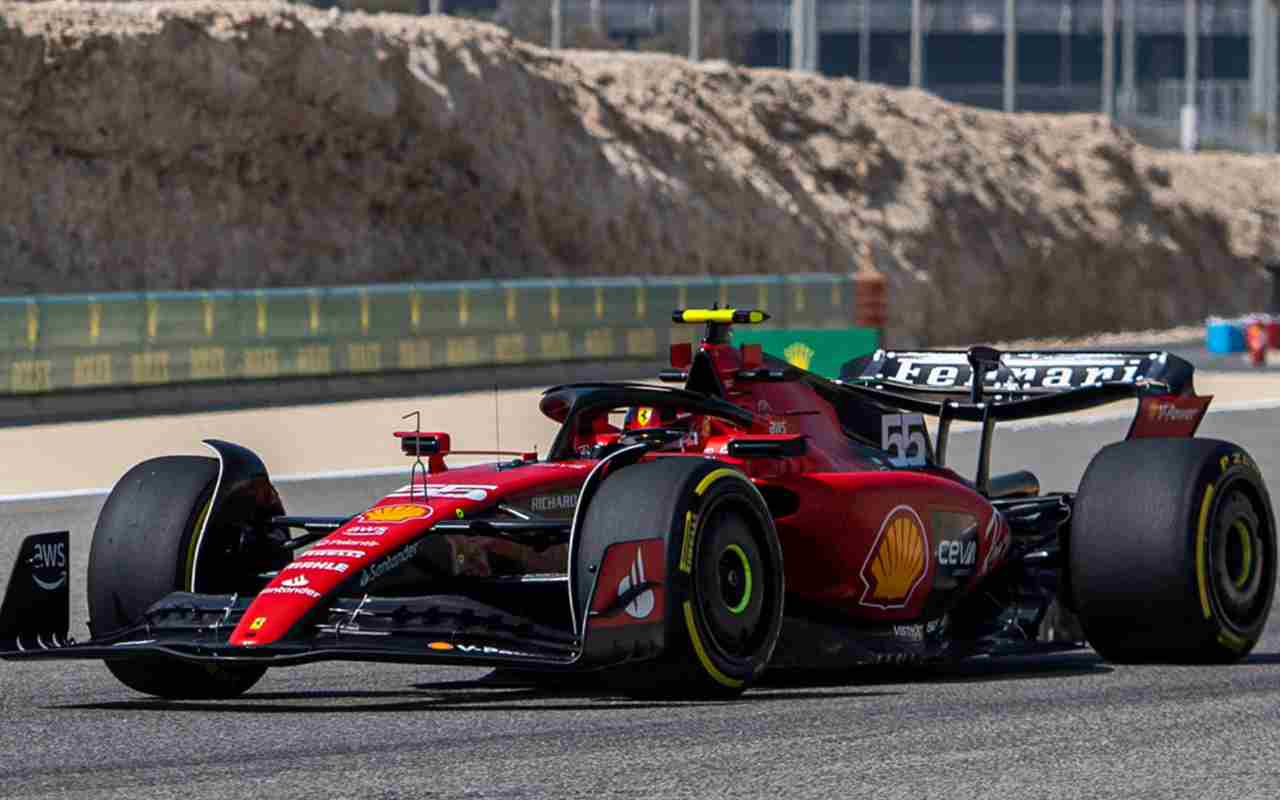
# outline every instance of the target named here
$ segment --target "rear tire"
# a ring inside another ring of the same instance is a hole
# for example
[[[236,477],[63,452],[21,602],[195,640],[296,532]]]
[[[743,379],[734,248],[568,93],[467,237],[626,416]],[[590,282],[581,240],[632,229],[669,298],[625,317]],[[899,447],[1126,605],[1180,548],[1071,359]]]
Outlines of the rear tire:
[[[1266,487],[1252,459],[1240,448],[1227,442],[1199,439],[1154,439],[1119,442],[1101,450],[1088,467],[1076,499],[1069,545],[1070,579],[1079,618],[1089,643],[1107,660],[1117,662],[1225,663],[1247,656],[1262,634],[1272,604],[1276,581],[1276,541],[1274,516]]]
[[[88,599],[91,634],[97,638],[136,623],[153,603],[176,591],[193,591],[196,538],[211,508],[219,468],[217,459],[185,456],[156,458],[135,466],[118,482],[103,507],[93,535],[88,566]],[[193,663],[159,657],[106,661],[106,666],[117,679],[136,691],[169,699],[222,699],[237,696],[251,688],[263,675],[267,668]],[[216,544],[207,536],[200,548],[207,550]]]
[[[667,546],[665,637],[662,654],[656,659],[609,670],[602,676],[610,685],[636,697],[728,699],[739,695],[763,674],[781,631],[784,593],[782,555],[772,518],[761,495],[745,475],[712,460],[671,457],[627,467],[605,480],[587,508],[582,527],[584,538],[605,529],[613,542],[664,536]]]

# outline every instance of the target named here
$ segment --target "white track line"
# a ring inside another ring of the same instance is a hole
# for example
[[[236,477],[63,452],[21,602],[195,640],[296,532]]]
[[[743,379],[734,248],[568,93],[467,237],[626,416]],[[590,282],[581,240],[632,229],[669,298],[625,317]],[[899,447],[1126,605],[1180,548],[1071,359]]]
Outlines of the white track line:
[[[408,467],[384,467],[380,468],[337,470],[332,471],[294,474],[272,478],[274,483],[283,484],[336,479],[354,479],[384,477],[408,473]],[[55,491],[13,495],[0,495],[0,504],[29,502],[50,501],[90,497],[105,496],[110,493],[111,487],[87,489]]]
[[[1081,426],[1131,420],[1134,415],[1133,410],[1101,414],[1043,418],[1008,422],[999,425],[998,431],[1014,431],[1073,426]],[[357,479],[393,476],[407,472],[407,467],[384,467],[380,468],[339,470],[285,475],[272,480],[280,484],[341,479]],[[109,495],[111,488],[97,488],[12,495],[0,495],[0,504],[50,501]],[[1234,413],[1280,409],[1280,398],[1228,403],[1210,407],[1208,414]],[[973,424],[952,430],[952,436],[980,432],[980,426]]]

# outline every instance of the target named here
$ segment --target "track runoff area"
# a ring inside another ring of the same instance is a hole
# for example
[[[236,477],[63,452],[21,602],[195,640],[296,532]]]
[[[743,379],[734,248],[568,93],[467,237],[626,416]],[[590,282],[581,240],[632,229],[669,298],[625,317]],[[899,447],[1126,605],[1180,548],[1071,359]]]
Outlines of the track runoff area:
[[[331,796],[390,797],[463,796],[751,796],[826,797],[852,788],[873,797],[925,797],[964,793],[1011,797],[1127,797],[1152,795],[1274,797],[1280,789],[1280,768],[1269,755],[1280,750],[1280,626],[1274,616],[1261,643],[1244,663],[1227,667],[1113,666],[1086,650],[1045,657],[977,661],[939,670],[866,670],[802,679],[782,676],[729,703],[647,703],[601,694],[571,678],[559,687],[533,689],[507,683],[480,669],[328,663],[272,672],[244,698],[229,702],[163,702],[129,692],[95,662],[0,664],[0,796],[45,797],[293,796],[313,792],[319,775]],[[1032,468],[1046,489],[1073,489],[1097,448],[1124,437],[1129,415],[1101,414],[998,429],[992,471]],[[91,532],[104,494],[47,492],[0,502],[0,562],[8,569],[21,534],[42,530],[72,530],[73,630],[83,636],[85,569]],[[1274,496],[1280,497],[1280,388],[1267,392],[1259,382],[1248,396],[1220,392],[1198,435],[1237,441],[1254,456]],[[286,507],[336,515],[370,502],[402,480],[406,467],[291,476],[279,481]],[[976,459],[975,433],[957,430],[948,460],[962,470]]]

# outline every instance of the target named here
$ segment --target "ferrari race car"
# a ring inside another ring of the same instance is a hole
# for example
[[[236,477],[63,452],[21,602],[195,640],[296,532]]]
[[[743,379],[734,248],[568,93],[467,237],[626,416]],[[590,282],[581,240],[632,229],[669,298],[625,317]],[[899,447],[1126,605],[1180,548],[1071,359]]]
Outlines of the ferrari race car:
[[[9,659],[101,659],[120,681],[138,691],[167,698],[226,698],[247,691],[270,668],[328,659],[489,666],[531,674],[585,672],[625,693],[674,697],[734,697],[772,668],[826,669],[1041,652],[1088,644],[1109,661],[1230,662],[1247,654],[1262,634],[1276,587],[1276,520],[1255,461],[1236,444],[1192,438],[1211,399],[1194,394],[1191,364],[1167,353],[1121,352],[880,351],[848,362],[839,381],[827,380],[731,340],[732,326],[767,320],[761,311],[713,309],[676,311],[674,321],[706,326],[699,345],[673,345],[664,385],[583,382],[549,389],[539,407],[561,426],[546,455],[499,452],[492,463],[456,468],[449,434],[400,430],[400,449],[414,460],[407,483],[374,505],[337,518],[287,514],[261,460],[243,446],[209,440],[216,458],[168,457],[140,463],[119,480],[100,513],[88,558],[89,641],[69,638],[68,533],[28,536],[0,607],[0,656]],[[991,438],[996,423],[1080,410],[1128,397],[1139,403],[1128,437],[1097,452],[1076,492],[1043,492],[1031,471],[990,475]],[[946,465],[948,433],[956,421],[981,426],[977,470],[969,480]]]

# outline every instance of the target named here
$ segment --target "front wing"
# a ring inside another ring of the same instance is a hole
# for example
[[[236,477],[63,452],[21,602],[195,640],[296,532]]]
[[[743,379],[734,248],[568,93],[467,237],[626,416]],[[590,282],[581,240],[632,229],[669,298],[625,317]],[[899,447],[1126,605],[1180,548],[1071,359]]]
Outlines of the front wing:
[[[191,661],[283,666],[326,660],[346,660],[518,667],[543,670],[581,668],[581,649],[572,634],[516,617],[466,597],[341,598],[307,628],[305,637],[254,647],[229,644],[229,639],[253,598],[230,595],[202,595],[180,592],[168,596],[148,610],[141,624],[85,643],[74,643],[54,633],[20,635],[0,643],[0,659],[126,659],[161,655]]]

